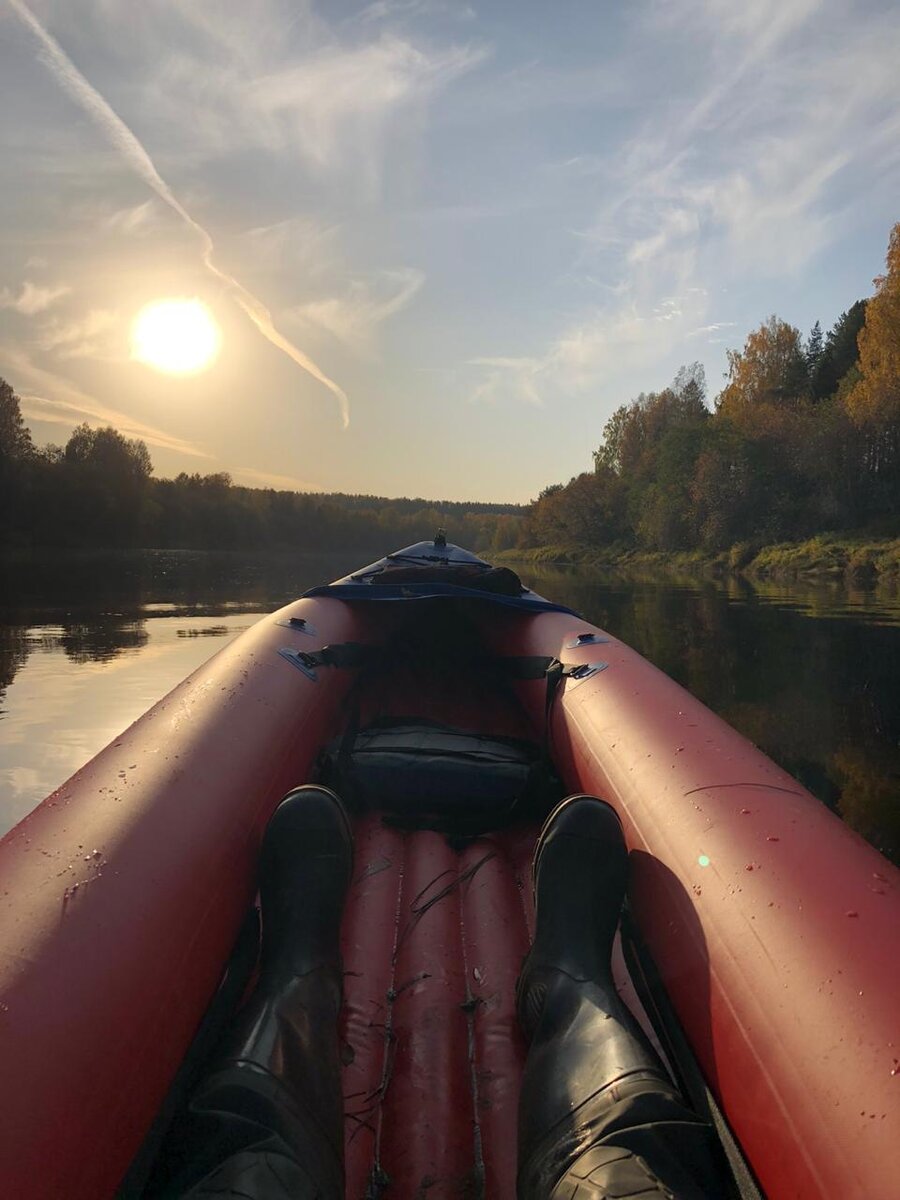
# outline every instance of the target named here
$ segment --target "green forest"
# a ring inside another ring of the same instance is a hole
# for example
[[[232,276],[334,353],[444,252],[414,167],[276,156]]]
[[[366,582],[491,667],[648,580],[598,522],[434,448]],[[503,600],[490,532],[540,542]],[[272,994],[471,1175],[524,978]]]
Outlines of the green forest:
[[[773,314],[748,336],[743,349],[729,351],[726,384],[709,408],[703,367],[697,362],[680,370],[671,385],[621,405],[605,425],[601,446],[594,453],[594,469],[544,489],[519,529],[519,549],[544,547],[548,557],[571,548],[635,548],[650,551],[734,551],[735,565],[763,545],[808,538],[816,533],[866,530],[896,536],[900,528],[900,223],[891,232],[885,274],[876,279],[874,297],[854,302],[824,335],[818,321],[807,336]]]
[[[891,232],[885,274],[876,279],[874,296],[853,303],[824,334],[818,321],[807,336],[773,314],[749,335],[742,350],[729,350],[726,383],[709,407],[703,365],[682,366],[670,386],[620,405],[607,422],[591,470],[545,488],[530,506],[288,492],[234,486],[226,473],[155,479],[147,446],[110,428],[76,427],[65,446],[35,446],[11,384],[0,381],[0,544],[16,547],[127,547],[319,550],[336,547],[382,552],[430,536],[438,526],[446,526],[453,541],[480,550],[547,558],[596,552],[728,552],[735,567],[768,545],[850,530],[897,537],[900,525],[900,222]]]

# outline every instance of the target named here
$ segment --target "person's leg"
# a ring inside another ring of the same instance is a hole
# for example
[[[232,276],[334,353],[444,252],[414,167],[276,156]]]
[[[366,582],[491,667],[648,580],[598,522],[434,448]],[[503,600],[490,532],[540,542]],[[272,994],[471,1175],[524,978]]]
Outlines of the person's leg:
[[[352,872],[352,839],[349,822],[338,798],[325,788],[308,786],[290,793],[273,815],[265,834],[260,858],[260,895],[263,926],[259,982],[227,1035],[213,1066],[165,1141],[162,1169],[151,1184],[151,1194],[174,1197],[256,1200],[340,1200],[343,1195],[343,1117],[337,1025],[342,989],[339,935],[344,900]]]
[[[612,807],[592,797],[572,797],[556,808],[543,829],[535,859],[536,937],[520,977],[517,998],[519,1019],[531,1040],[519,1102],[519,1200],[598,1200],[606,1196],[676,1197],[680,1200],[720,1200],[726,1193],[714,1131],[685,1103],[634,1018],[618,996],[611,976],[610,955],[626,887],[627,853],[618,819]]]

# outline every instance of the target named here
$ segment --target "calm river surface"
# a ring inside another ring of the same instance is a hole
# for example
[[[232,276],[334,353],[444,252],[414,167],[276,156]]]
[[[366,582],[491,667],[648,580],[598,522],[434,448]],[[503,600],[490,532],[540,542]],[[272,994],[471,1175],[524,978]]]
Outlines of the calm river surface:
[[[792,585],[613,575],[583,568],[528,567],[521,570],[525,582],[629,642],[758,745],[895,862],[900,856],[900,594],[897,586],[855,591],[837,583]],[[256,619],[313,586],[362,565],[361,555],[293,558],[183,552],[144,552],[129,554],[0,560],[0,835],[198,665]]]

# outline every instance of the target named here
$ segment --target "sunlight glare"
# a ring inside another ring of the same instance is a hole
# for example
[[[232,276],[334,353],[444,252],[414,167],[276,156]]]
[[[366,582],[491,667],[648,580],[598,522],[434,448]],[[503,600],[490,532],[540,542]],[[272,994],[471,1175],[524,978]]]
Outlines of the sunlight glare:
[[[215,362],[221,347],[221,331],[209,309],[198,299],[173,299],[154,301],[145,306],[134,319],[131,335],[132,357],[137,360],[160,371],[172,374],[193,374],[207,369]]]

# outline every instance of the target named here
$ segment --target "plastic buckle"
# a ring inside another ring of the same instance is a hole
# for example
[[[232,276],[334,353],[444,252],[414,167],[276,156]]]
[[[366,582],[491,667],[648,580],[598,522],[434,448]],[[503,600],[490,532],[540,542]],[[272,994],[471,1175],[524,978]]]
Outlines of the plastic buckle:
[[[573,639],[564,644],[566,649],[575,649],[583,646],[604,643],[608,643],[610,639],[601,635],[589,632],[578,635]]]
[[[577,665],[574,669],[567,673],[569,678],[579,682],[583,681],[608,668],[609,664],[605,662],[596,662]]]
[[[283,647],[278,650],[278,654],[304,673],[309,678],[313,681],[317,681],[316,662],[311,656],[303,652],[290,647]]]
[[[299,617],[292,617],[279,620],[275,623],[279,626],[291,629],[312,636],[316,636],[316,630],[305,618]]]

